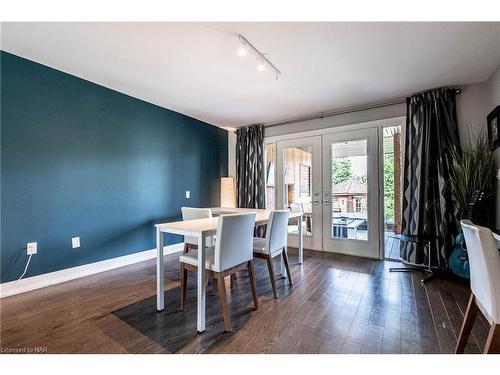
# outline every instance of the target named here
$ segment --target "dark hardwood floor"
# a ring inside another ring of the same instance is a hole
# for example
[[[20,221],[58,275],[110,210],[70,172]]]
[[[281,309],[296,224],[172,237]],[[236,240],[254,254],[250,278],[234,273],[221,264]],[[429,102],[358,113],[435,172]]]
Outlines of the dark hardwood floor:
[[[255,259],[255,271],[260,304],[258,311],[252,311],[253,304],[247,274],[240,273],[232,291],[227,284],[233,327],[232,332],[225,334],[218,296],[209,292],[207,299],[207,332],[196,334],[196,279],[194,273],[189,274],[186,312],[179,311],[179,270],[178,255],[167,256],[166,265],[166,310],[160,313],[155,310],[155,264],[152,260],[0,300],[1,326],[0,344],[4,348],[45,347],[48,353],[452,353],[469,297],[469,286],[462,281],[438,278],[422,286],[419,273],[389,273],[388,268],[395,263],[330,254],[308,252],[304,264],[299,266],[295,254],[290,256],[294,285],[290,287],[285,279],[277,279],[278,300],[273,299],[266,263]],[[487,329],[485,318],[481,316],[476,321],[465,352],[478,354],[486,341]]]

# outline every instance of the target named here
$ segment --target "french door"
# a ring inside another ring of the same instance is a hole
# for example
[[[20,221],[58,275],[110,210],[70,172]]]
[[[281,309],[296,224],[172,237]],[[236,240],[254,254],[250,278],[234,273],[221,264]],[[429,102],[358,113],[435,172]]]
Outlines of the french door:
[[[354,131],[350,131],[323,135],[323,212],[322,216],[323,230],[323,250],[333,252],[372,258],[380,258],[380,237],[379,184],[378,129],[373,128]]]
[[[302,225],[304,236],[304,248],[374,258],[380,258],[380,224],[381,219],[379,187],[379,161],[378,128],[370,128],[358,130],[332,133],[295,139],[280,140],[276,142],[276,208],[285,208],[295,211],[302,211],[304,215],[301,223],[291,219],[288,228],[290,246],[297,247],[297,225]]]
[[[321,136],[316,136],[277,142],[277,174],[276,179],[277,193],[276,208],[287,208],[293,211],[303,211],[303,222],[298,224],[297,219],[291,219],[288,226],[288,241],[290,246],[297,247],[298,243],[297,231],[298,225],[302,225],[303,231],[303,244],[306,249],[322,250],[322,212],[321,197],[322,191],[321,150]]]

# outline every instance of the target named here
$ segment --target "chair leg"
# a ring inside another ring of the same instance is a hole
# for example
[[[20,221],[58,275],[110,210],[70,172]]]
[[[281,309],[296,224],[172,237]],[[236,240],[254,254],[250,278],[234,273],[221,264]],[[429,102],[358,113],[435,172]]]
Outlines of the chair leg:
[[[231,332],[231,323],[229,310],[227,301],[225,285],[224,278],[221,274],[217,274],[218,284],[221,308],[223,313],[225,331],[229,332],[230,330]]]
[[[484,354],[500,354],[500,324],[493,324],[490,329],[486,342],[485,348],[484,349]]]
[[[273,292],[274,298],[277,299],[277,295],[275,282],[275,278],[273,266],[272,257],[269,255],[266,259],[268,267],[269,275],[270,273],[271,284]]]
[[[252,292],[252,293],[255,309],[256,311],[258,308],[258,298],[255,281],[254,275],[253,262],[251,259],[248,263],[248,267],[249,279]]]
[[[180,308],[181,310],[185,310],[185,306],[187,287],[187,270],[184,265],[184,263],[181,263],[180,274]]]
[[[212,285],[212,291],[214,295],[217,293],[218,287],[218,282],[216,277],[213,277],[212,280],[213,284]]]
[[[207,270],[205,273],[205,288],[209,287],[208,286],[209,281],[210,277],[209,273]]]
[[[475,318],[476,318],[478,310],[478,306],[475,302],[475,297],[473,293],[471,293],[466,311],[463,322],[457,342],[455,353],[460,354],[458,353],[463,353],[469,336],[473,326]]]
[[[284,250],[283,249],[282,254],[285,266],[289,281],[289,284],[293,284],[292,277],[290,270],[288,256],[286,251]]]

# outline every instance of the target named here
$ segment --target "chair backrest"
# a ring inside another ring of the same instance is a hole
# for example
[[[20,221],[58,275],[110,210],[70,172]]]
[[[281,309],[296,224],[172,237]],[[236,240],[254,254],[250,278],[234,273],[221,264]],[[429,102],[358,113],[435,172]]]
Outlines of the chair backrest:
[[[254,213],[247,214],[237,214],[221,215],[218,220],[218,225],[216,235],[217,239],[215,247],[214,262],[214,271],[221,272],[253,259],[253,236],[256,214]]]
[[[312,213],[312,203],[310,202],[305,202],[307,203],[302,203],[302,211],[304,214],[308,214]]]
[[[271,212],[268,224],[266,236],[266,249],[270,254],[286,246],[287,246],[288,228],[289,214],[290,214],[289,210],[276,210]]]
[[[483,313],[489,315],[489,319],[493,319],[493,323],[500,324],[500,252],[490,229],[473,224],[470,220],[462,220],[461,224],[467,247],[470,269],[470,274],[471,288],[479,305],[484,309]]]
[[[211,209],[207,208],[182,207],[181,209],[183,221],[200,219],[207,218],[211,218],[212,214]],[[196,245],[198,240],[194,237],[185,236],[184,242]]]
[[[181,207],[182,217],[184,221],[188,220],[192,220],[206,218],[211,218],[212,214],[211,209],[207,208]]]

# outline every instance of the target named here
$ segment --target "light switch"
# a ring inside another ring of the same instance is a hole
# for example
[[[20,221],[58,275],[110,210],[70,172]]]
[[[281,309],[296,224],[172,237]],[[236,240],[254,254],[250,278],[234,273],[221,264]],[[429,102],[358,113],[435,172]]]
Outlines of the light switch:
[[[190,191],[186,191],[185,194],[185,196],[188,200],[190,197]]]
[[[76,237],[72,238],[72,246],[73,250],[75,248],[79,248],[80,246],[80,237]]]

